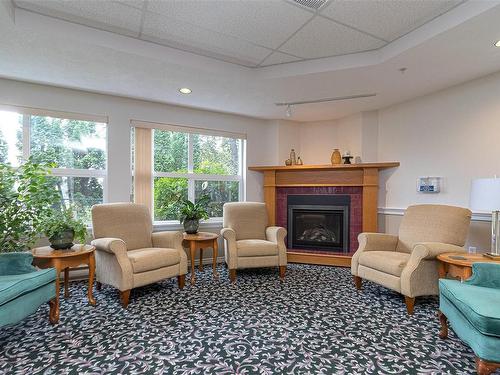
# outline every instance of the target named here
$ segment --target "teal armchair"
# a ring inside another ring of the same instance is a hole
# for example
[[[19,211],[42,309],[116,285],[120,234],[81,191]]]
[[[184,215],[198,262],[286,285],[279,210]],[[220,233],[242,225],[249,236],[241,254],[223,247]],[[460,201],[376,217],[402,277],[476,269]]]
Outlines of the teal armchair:
[[[439,279],[440,303],[439,317],[441,324],[441,330],[439,336],[444,339],[448,334],[448,322],[455,333],[460,339],[470,346],[476,356],[476,363],[477,373],[481,375],[488,375],[500,368],[500,263],[475,263],[472,268],[474,276],[463,282],[446,279]]]
[[[0,327],[15,324],[33,313],[44,303],[48,302],[50,306],[49,320],[54,325],[58,320],[58,312],[56,298],[56,289],[55,285],[56,275],[55,269],[51,268],[41,270],[37,270],[32,264],[32,255],[28,252],[20,252],[16,253],[8,253],[0,254]]]

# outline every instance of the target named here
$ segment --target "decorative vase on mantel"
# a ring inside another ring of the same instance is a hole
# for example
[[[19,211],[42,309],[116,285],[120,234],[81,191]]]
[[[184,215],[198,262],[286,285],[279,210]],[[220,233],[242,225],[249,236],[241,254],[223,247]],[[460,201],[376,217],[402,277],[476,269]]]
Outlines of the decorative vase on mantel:
[[[341,164],[342,160],[341,154],[339,150],[340,149],[335,148],[333,152],[332,151],[331,160],[331,164],[333,165],[337,165]]]

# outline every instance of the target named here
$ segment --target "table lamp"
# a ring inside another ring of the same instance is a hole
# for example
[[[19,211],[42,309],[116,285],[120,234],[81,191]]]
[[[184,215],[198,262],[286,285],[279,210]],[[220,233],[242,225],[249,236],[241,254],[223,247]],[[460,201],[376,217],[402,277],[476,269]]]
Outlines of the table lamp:
[[[492,212],[492,226],[491,253],[483,254],[486,256],[491,258],[500,259],[500,229],[499,222],[500,200],[500,178],[488,178],[474,179],[471,186],[470,205],[472,210]]]

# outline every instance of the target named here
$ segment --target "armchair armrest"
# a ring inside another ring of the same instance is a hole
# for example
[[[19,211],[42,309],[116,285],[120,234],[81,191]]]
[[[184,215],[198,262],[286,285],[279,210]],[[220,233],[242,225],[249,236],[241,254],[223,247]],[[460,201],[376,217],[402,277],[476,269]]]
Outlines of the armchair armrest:
[[[491,288],[500,289],[500,264],[494,263],[482,263],[479,262],[472,265],[473,276],[463,282],[467,284],[485,287]]]
[[[171,248],[183,250],[182,245],[183,237],[182,232],[178,231],[164,231],[160,232],[156,232],[152,233],[152,239],[153,247],[166,248]]]
[[[267,227],[266,230],[266,239],[271,242],[277,243],[279,244],[284,243],[284,238],[286,237],[287,233],[286,229],[282,227],[273,226],[271,227]]]
[[[95,246],[97,251],[104,251],[108,253],[113,254],[117,256],[122,255],[126,255],[127,250],[126,243],[122,240],[118,238],[98,238],[100,239],[95,239],[91,241],[91,245]]]
[[[30,252],[13,252],[11,253],[6,253],[0,254],[0,275],[18,275],[33,272],[37,269],[32,265],[33,257]]]
[[[370,233],[367,232],[358,234],[358,238],[359,246],[358,251],[395,251],[398,241],[398,237],[394,235],[378,233]]]
[[[236,233],[233,229],[229,228],[222,228],[221,233],[222,237],[226,240],[225,253],[225,259],[229,269],[231,270],[237,268],[237,254],[236,237]]]
[[[425,259],[427,260],[434,259],[439,255],[444,253],[457,252],[465,252],[465,248],[450,244],[435,242],[423,242],[415,244],[412,250],[411,258],[420,260]]]

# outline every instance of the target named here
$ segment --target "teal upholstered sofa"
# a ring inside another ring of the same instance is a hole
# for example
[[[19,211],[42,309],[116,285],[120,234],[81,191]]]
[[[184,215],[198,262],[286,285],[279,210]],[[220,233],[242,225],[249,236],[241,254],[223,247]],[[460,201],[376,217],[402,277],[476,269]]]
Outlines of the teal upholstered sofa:
[[[37,310],[41,304],[49,302],[50,306],[50,312],[49,316],[51,323],[56,323],[58,319],[58,311],[56,299],[56,289],[55,285],[56,275],[55,269],[51,268],[39,270],[32,266],[32,256],[30,252],[19,252],[17,253],[8,253],[0,254],[0,327],[8,325],[14,324],[23,319]]]
[[[457,336],[472,348],[476,356],[476,365],[478,374],[483,375],[490,374],[500,367],[500,264],[490,263],[474,263],[473,268],[473,277],[463,282],[446,279],[439,279],[440,303],[440,310],[439,314],[441,323],[440,338],[446,338],[448,333],[447,320]]]

